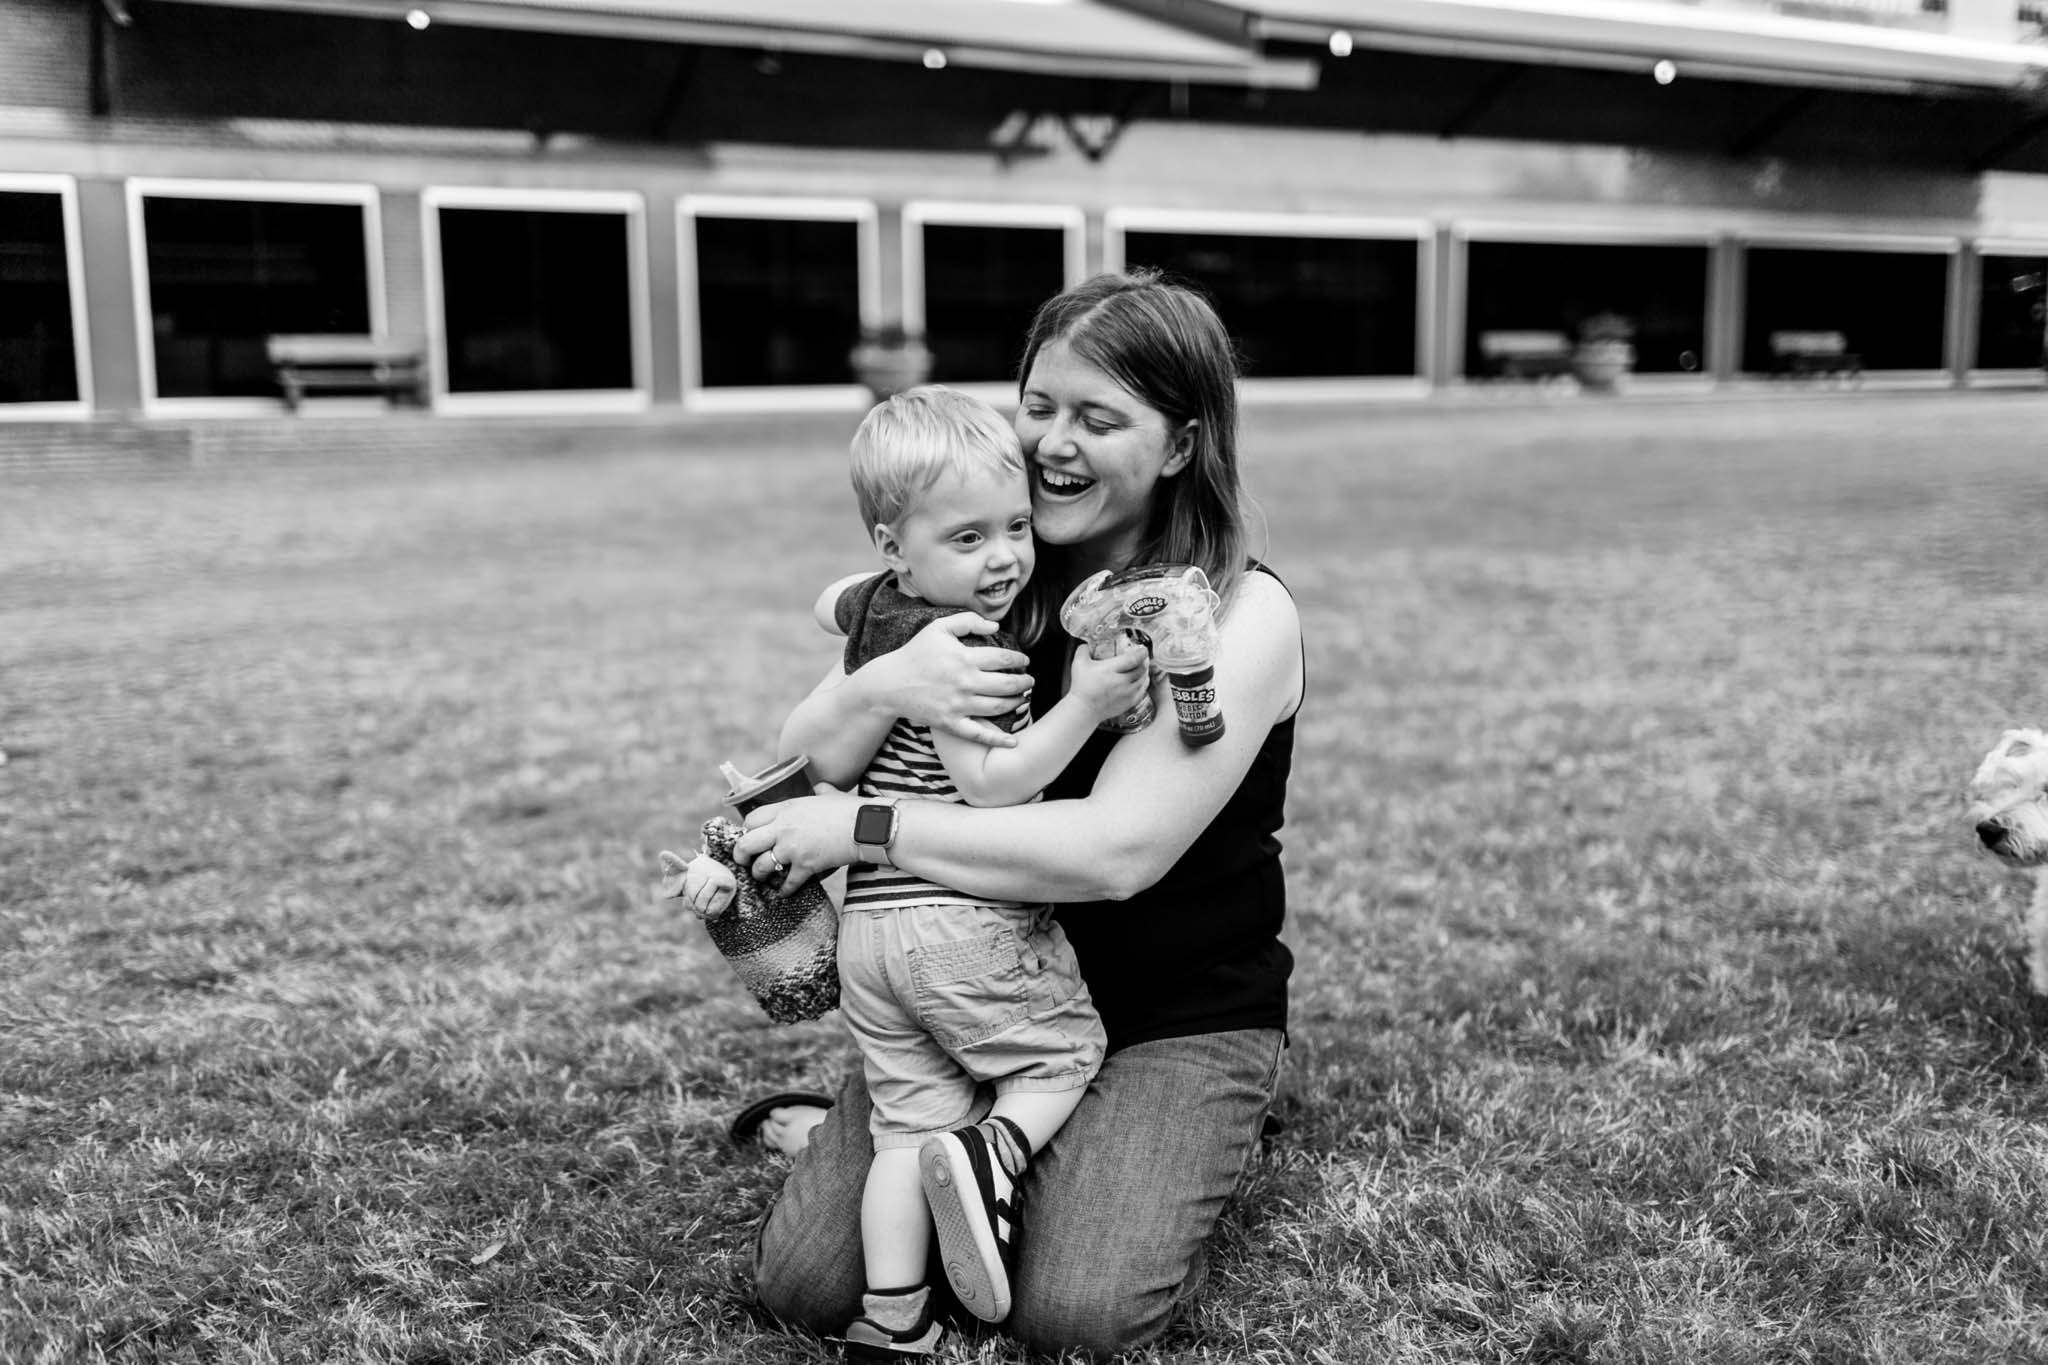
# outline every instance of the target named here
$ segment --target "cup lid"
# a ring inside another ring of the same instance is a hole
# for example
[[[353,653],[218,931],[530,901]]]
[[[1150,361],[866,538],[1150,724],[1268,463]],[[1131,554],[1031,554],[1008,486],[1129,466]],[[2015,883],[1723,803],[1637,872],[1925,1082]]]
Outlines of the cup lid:
[[[721,764],[721,772],[731,785],[727,801],[741,802],[775,786],[802,772],[808,765],[808,755],[798,754],[750,776],[741,774],[729,764]]]

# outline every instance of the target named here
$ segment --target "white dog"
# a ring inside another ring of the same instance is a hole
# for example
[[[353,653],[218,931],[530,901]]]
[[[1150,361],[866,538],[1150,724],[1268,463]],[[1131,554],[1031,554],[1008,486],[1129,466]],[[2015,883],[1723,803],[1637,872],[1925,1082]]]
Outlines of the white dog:
[[[2028,918],[2030,980],[2034,992],[2048,994],[2048,733],[2033,729],[2008,730],[1985,758],[1970,784],[1970,820],[1983,847],[2010,866],[2039,869]]]

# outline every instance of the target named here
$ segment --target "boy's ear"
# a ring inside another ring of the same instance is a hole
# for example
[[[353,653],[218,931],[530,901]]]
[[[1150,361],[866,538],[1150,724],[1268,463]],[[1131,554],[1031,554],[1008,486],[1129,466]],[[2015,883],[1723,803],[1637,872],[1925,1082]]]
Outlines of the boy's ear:
[[[1183,471],[1192,460],[1196,446],[1196,436],[1199,424],[1197,419],[1189,419],[1174,433],[1168,458],[1162,470],[1162,477],[1172,477]]]
[[[903,554],[901,544],[893,530],[886,524],[878,523],[871,530],[871,538],[876,549],[889,568],[899,571],[902,567]]]

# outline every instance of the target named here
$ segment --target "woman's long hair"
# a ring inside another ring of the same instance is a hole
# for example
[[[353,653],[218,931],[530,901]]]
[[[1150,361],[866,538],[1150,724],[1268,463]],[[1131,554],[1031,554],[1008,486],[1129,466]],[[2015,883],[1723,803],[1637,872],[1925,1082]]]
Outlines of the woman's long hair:
[[[1245,506],[1237,459],[1237,358],[1232,340],[1208,299],[1190,285],[1148,268],[1096,275],[1049,300],[1039,308],[1030,327],[1018,373],[1020,396],[1037,355],[1048,346],[1064,341],[1077,358],[1101,370],[1127,392],[1165,417],[1170,433],[1194,421],[1193,449],[1187,466],[1155,487],[1150,518],[1135,563],[1172,562],[1201,566],[1227,610],[1246,566]],[[1041,543],[1037,569],[1013,620],[1022,635],[1027,627],[1055,628],[1065,589],[1065,548]]]

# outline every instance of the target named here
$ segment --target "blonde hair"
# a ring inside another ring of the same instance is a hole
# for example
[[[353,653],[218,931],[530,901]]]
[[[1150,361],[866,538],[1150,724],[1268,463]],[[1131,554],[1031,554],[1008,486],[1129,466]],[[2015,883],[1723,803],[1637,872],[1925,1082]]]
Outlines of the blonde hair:
[[[897,523],[943,475],[977,468],[1024,477],[1025,467],[1020,442],[1010,422],[985,402],[942,385],[911,388],[874,406],[850,441],[851,480],[866,530]]]

